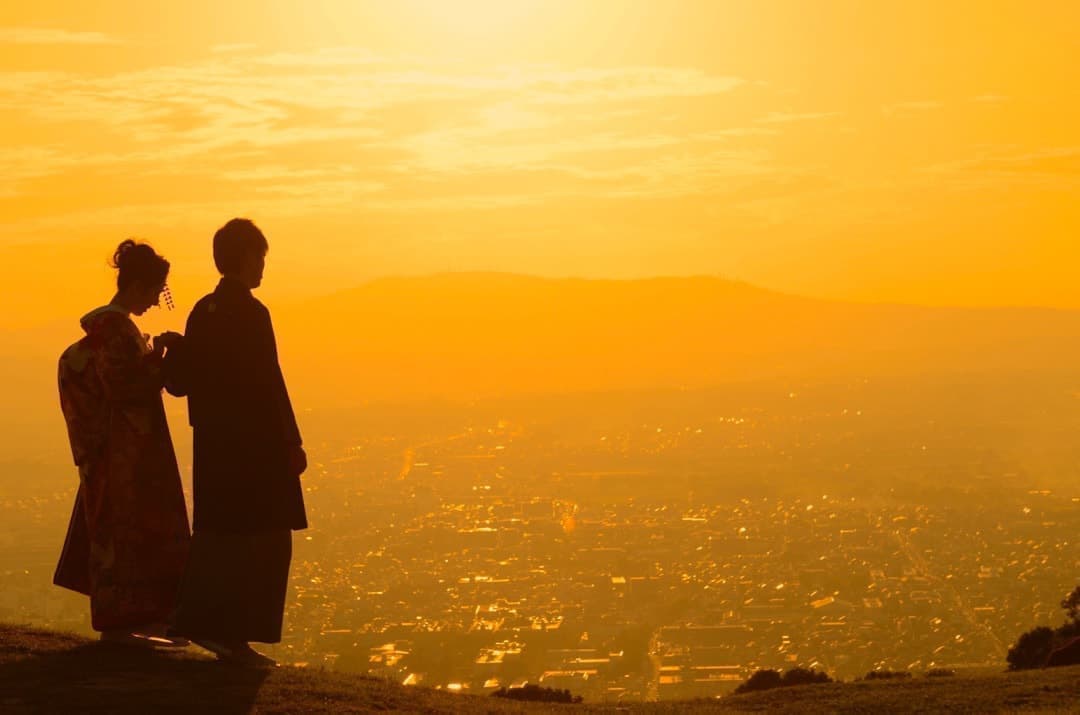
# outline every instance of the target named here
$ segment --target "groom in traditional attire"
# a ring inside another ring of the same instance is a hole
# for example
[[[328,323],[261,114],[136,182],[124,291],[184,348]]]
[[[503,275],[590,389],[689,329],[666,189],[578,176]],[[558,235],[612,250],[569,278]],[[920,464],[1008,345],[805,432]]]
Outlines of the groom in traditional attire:
[[[269,242],[251,220],[236,218],[225,224],[213,237],[214,261],[222,277],[214,292],[201,299],[191,311],[181,349],[175,351],[166,372],[176,389],[186,393],[194,440],[193,477],[194,505],[192,546],[174,629],[226,660],[254,665],[272,665],[274,661],[252,649],[249,642],[280,642],[292,547],[292,531],[307,528],[300,477],[307,465],[301,438],[279,363],[269,311],[251,292],[261,284]]]

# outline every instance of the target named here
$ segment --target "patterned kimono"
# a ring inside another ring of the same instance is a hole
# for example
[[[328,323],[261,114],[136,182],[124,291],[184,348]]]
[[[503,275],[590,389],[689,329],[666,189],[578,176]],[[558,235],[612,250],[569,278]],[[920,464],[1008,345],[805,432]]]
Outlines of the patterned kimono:
[[[151,353],[147,341],[125,311],[115,306],[105,306],[89,313],[80,321],[87,335],[64,352],[59,365],[60,400],[81,482],[64,546],[54,579],[55,584],[89,595],[93,628],[98,631],[131,629],[145,624],[168,622],[173,615],[190,544],[190,534],[181,481],[162,402],[161,361]]]

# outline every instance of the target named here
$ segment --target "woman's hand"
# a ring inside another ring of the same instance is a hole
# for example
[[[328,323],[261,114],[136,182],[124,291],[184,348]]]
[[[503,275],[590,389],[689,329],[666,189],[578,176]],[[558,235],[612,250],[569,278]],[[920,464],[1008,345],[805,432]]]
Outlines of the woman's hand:
[[[159,357],[163,356],[166,350],[170,349],[184,339],[181,334],[171,331],[166,331],[157,336],[153,340],[153,353]]]

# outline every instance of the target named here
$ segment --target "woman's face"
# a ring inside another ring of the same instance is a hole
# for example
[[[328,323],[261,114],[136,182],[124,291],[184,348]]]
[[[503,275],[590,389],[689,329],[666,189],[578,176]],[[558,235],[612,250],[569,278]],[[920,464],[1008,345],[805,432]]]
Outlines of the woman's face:
[[[148,284],[137,283],[133,292],[132,311],[135,315],[143,315],[149,308],[159,306],[161,294],[165,289],[165,281]]]

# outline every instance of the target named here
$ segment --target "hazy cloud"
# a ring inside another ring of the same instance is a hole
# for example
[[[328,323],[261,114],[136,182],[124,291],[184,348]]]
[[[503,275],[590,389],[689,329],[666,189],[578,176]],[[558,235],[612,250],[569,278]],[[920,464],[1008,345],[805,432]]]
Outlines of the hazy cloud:
[[[118,40],[99,32],[74,31],[52,28],[13,27],[0,28],[0,44],[55,45],[100,45],[117,44]]]
[[[248,43],[228,43],[224,44],[219,44],[211,47],[211,52],[216,53],[223,54],[248,51],[257,49],[257,45]]]
[[[925,100],[923,101],[912,101],[889,104],[882,107],[882,112],[887,115],[891,115],[899,113],[911,113],[931,111],[942,108],[943,104],[937,101]]]
[[[6,170],[0,192],[10,197],[26,187],[27,180],[62,174],[67,177],[122,168],[125,176],[189,176],[192,185],[204,185],[208,177],[260,202],[272,194],[285,211],[324,210],[335,201],[380,210],[411,210],[425,206],[498,207],[565,196],[667,196],[704,191],[724,176],[754,175],[771,170],[766,150],[733,147],[731,143],[777,133],[764,127],[696,127],[703,111],[745,84],[743,80],[679,67],[563,68],[546,65],[501,66],[482,71],[452,66],[437,67],[416,58],[380,55],[359,48],[335,48],[303,53],[256,54],[251,45],[218,45],[204,61],[102,75],[63,73],[0,73],[0,100],[28,130],[7,149],[0,143],[0,170]],[[775,114],[766,121],[779,122],[833,116]],[[554,192],[537,182],[540,176],[558,177]],[[672,101],[685,105],[685,113],[671,115]],[[93,33],[58,35],[92,41]],[[95,138],[93,142],[71,139],[74,133]],[[416,195],[419,181],[428,196]]]
[[[787,123],[807,121],[813,121],[831,118],[838,116],[838,113],[832,112],[804,113],[776,112],[772,112],[756,121],[763,123]]]
[[[976,157],[932,165],[920,169],[919,173],[962,190],[983,190],[996,187],[1006,187],[1019,185],[1055,187],[1072,186],[1080,189],[1080,146],[1066,146],[1019,152],[1013,150],[985,151]]]

